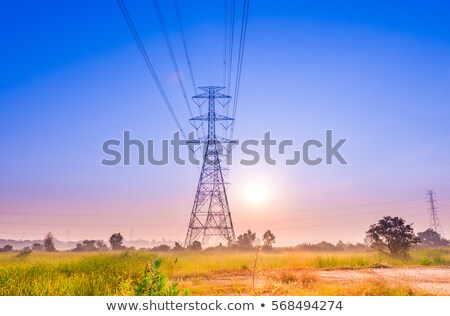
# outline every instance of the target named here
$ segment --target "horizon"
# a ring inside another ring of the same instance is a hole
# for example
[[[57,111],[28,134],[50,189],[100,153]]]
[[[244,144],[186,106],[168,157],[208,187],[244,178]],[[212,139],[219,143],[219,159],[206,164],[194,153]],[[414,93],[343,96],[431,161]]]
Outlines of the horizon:
[[[445,3],[426,4],[380,1],[376,5],[351,3],[322,5],[283,0],[274,5],[271,1],[251,2],[241,84],[234,136],[239,140],[262,139],[268,130],[277,141],[292,140],[297,148],[310,139],[324,141],[326,130],[333,130],[333,141],[347,139],[340,152],[349,164],[339,164],[335,158],[330,165],[270,165],[262,161],[252,167],[236,163],[230,166],[228,196],[236,236],[250,229],[260,237],[268,228],[276,235],[276,246],[325,241],[362,242],[370,225],[387,215],[403,217],[418,233],[430,227],[426,192],[434,188],[443,232],[450,233],[450,167],[447,160],[450,155],[450,22],[446,14],[450,5]],[[0,158],[0,239],[36,239],[51,231],[58,240],[108,239],[113,232],[121,232],[125,238],[149,240],[165,238],[181,241],[185,239],[198,179],[198,167],[191,165],[180,166],[171,161],[165,166],[138,165],[134,149],[131,165],[104,166],[101,161],[108,157],[102,150],[102,144],[109,139],[121,139],[125,130],[138,140],[155,140],[157,158],[160,153],[162,140],[170,140],[177,129],[148,71],[116,3],[105,1],[86,3],[44,3],[8,3],[0,18],[4,48],[0,53],[0,144],[2,151]],[[203,1],[179,2],[198,86],[222,84],[223,2],[211,2],[207,11]],[[150,2],[138,1],[127,4],[158,75],[185,131],[190,133],[189,114],[185,107],[154,8]],[[189,85],[189,74],[171,2],[163,2],[161,7],[189,98],[196,94]],[[311,153],[314,158],[324,152],[318,148]],[[237,37],[241,11],[237,11]]]

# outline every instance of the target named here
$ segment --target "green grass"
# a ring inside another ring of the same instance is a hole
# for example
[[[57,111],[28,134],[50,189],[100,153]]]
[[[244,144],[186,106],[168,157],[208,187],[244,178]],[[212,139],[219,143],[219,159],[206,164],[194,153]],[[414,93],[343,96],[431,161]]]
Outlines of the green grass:
[[[127,251],[125,252],[83,253],[59,252],[55,253],[33,253],[24,257],[18,257],[16,253],[0,253],[0,295],[131,295],[130,289],[142,278],[147,263],[157,255],[151,252]],[[190,288],[192,294],[202,295],[231,293],[240,294],[250,293],[251,289],[245,282],[236,281],[232,286],[208,281],[218,276],[239,275],[244,281],[251,272],[252,253],[232,252],[203,252],[197,253],[185,252],[183,253],[162,253],[157,256],[163,260],[161,271],[174,281],[180,281],[180,289]],[[348,252],[328,254],[324,253],[282,252],[262,252],[258,270],[267,275],[288,270],[347,269],[359,269],[375,267],[436,266],[450,266],[450,249],[421,250],[412,251],[410,258],[403,260],[390,258],[371,252],[352,253]],[[337,293],[348,291],[336,286],[324,285],[317,288],[288,291],[288,293],[306,294],[319,293]],[[293,284],[296,276],[284,275],[285,286],[277,290],[280,295]],[[384,293],[410,293],[410,289],[404,286],[401,290],[384,285]],[[371,293],[377,293],[375,289],[381,286],[373,288]]]
[[[24,258],[18,258],[13,255],[0,255],[0,295],[117,295],[122,280],[130,278],[137,280],[143,273],[146,263],[149,259],[149,254],[135,253],[109,253],[95,254],[55,253],[34,253]]]

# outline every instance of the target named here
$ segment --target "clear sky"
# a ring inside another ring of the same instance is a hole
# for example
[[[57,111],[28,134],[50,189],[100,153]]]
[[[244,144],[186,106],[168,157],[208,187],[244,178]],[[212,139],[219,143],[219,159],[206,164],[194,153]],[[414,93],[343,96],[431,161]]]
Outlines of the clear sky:
[[[426,189],[436,190],[441,222],[445,231],[450,235],[450,125],[450,4],[446,1],[359,1],[252,1],[250,8],[235,135],[239,139],[261,139],[267,130],[277,139],[292,139],[299,149],[304,141],[310,139],[324,140],[326,129],[333,129],[335,138],[348,138],[341,152],[349,165],[292,166],[259,164],[251,167],[234,164],[229,171],[229,199],[237,235],[249,228],[261,234],[271,228],[281,245],[325,240],[362,241],[368,226],[384,215],[400,215],[420,231],[428,227]],[[122,232],[128,239],[133,226],[133,239],[184,239],[198,179],[197,167],[192,166],[102,166],[102,142],[112,138],[120,139],[124,130],[129,130],[134,138],[155,140],[170,139],[176,127],[137,48],[115,1],[36,1],[3,3],[0,13],[1,46],[0,57],[0,238],[41,238],[50,230],[60,239],[108,238],[113,232]],[[222,85],[224,1],[179,0],[197,85]],[[189,119],[152,2],[126,0],[126,4],[163,85],[184,128],[190,130]],[[172,1],[159,1],[188,93],[193,94]],[[242,0],[236,0],[236,34],[239,35]]]

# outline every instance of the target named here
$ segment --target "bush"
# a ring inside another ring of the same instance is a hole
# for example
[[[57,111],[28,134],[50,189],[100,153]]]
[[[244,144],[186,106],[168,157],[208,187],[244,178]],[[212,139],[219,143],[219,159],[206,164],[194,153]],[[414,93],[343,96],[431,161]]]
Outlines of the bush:
[[[134,288],[135,296],[175,296],[179,295],[180,291],[178,288],[178,282],[172,282],[168,283],[167,277],[160,271],[160,267],[162,262],[160,258],[155,258],[150,266],[148,263],[143,277],[138,285]],[[187,289],[184,294],[186,295],[188,294]]]

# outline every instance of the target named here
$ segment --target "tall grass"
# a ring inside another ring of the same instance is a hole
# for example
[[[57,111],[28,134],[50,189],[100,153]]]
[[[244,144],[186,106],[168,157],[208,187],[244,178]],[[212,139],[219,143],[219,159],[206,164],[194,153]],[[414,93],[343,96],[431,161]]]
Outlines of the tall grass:
[[[17,258],[12,255],[0,255],[0,295],[118,295],[121,281],[129,278],[138,279],[142,274],[143,269],[149,258],[149,254],[133,253],[76,254],[72,253],[34,253],[24,258]]]
[[[59,252],[55,253],[33,253],[22,258],[12,253],[0,253],[0,295],[123,295],[128,293],[127,289],[137,285],[148,261],[156,257],[152,252],[130,251],[126,252],[84,253]],[[250,253],[224,251],[219,255],[214,252],[196,252],[162,253],[157,255],[162,259],[161,271],[167,275],[171,281],[180,282],[180,289],[190,288],[192,294],[202,295],[221,294],[241,294],[252,293],[252,274],[254,261]],[[450,266],[450,249],[435,250],[414,250],[407,260],[394,259],[373,253],[335,253],[331,254],[321,253],[284,252],[261,252],[257,270],[266,275],[283,273],[288,270],[302,270],[313,271],[319,269],[360,269],[378,267],[430,266]],[[294,276],[286,274],[281,280],[277,294],[281,292],[303,280]],[[318,289],[302,287],[304,292],[312,293]],[[322,285],[320,290],[326,292],[327,285]],[[290,294],[301,293],[293,289]]]

